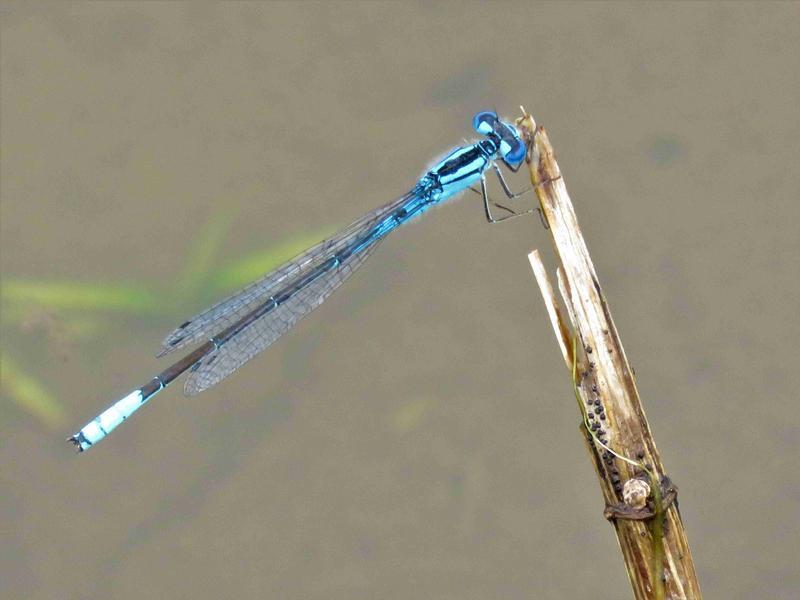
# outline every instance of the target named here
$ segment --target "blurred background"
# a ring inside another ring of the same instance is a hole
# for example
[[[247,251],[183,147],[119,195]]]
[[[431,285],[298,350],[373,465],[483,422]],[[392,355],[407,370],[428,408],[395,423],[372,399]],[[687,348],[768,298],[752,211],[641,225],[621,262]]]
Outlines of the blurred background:
[[[78,457],[63,440],[110,403],[164,368],[153,356],[165,334],[195,312],[363,213],[400,195],[442,154],[469,137],[472,113],[491,107],[514,119],[521,103],[548,129],[623,342],[636,371],[647,414],[668,471],[680,489],[680,504],[706,598],[795,598],[798,586],[797,377],[800,150],[800,4],[397,4],[324,2],[278,4],[2,4],[1,125],[2,395],[0,399],[0,595],[4,598],[625,598],[631,593],[612,529],[602,517],[603,502],[581,440],[571,386],[525,255],[535,247],[551,255],[550,240],[535,216],[489,227],[477,196],[467,195],[393,235],[350,282],[288,336],[225,382],[196,398],[184,398],[178,382],[92,451]]]

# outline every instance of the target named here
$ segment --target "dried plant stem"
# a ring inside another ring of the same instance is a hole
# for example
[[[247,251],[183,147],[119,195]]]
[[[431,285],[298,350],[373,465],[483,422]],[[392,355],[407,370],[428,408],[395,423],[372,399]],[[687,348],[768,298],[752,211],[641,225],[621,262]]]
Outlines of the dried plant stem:
[[[581,430],[598,477],[606,505],[605,515],[614,526],[636,600],[676,599],[700,600],[701,595],[692,558],[676,500],[676,489],[667,478],[641,405],[634,377],[615,327],[546,132],[527,113],[516,122],[530,146],[527,159],[531,178],[552,237],[558,263],[557,282],[566,312],[562,311],[538,251],[531,252],[529,258],[563,357],[571,374],[582,417]]]

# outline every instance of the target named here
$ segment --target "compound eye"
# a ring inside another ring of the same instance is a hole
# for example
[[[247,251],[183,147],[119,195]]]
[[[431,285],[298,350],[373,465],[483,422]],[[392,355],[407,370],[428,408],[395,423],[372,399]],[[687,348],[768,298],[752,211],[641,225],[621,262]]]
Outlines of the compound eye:
[[[494,131],[497,123],[499,119],[496,113],[492,111],[481,111],[476,114],[473,119],[473,128],[479,133],[486,135]]]
[[[526,146],[520,139],[516,139],[510,150],[505,153],[504,157],[506,161],[513,164],[517,164],[522,162],[526,155]]]

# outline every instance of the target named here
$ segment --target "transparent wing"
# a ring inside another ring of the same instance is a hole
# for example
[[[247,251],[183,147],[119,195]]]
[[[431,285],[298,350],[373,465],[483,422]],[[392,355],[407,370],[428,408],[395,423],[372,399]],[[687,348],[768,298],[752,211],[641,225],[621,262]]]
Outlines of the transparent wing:
[[[368,257],[381,241],[377,241],[346,260],[305,287],[299,290],[286,301],[242,330],[216,350],[207,355],[195,365],[186,382],[184,390],[187,395],[194,395],[214,385],[228,376],[278,339],[301,319],[323,303],[327,297],[341,285]]]
[[[329,239],[323,241],[283,264],[260,279],[207,309],[185,322],[166,337],[158,354],[159,357],[200,340],[205,340],[237,322],[257,306],[267,300],[291,280],[302,275],[315,267],[346,246],[356,237],[415,196],[415,190],[364,215]]]

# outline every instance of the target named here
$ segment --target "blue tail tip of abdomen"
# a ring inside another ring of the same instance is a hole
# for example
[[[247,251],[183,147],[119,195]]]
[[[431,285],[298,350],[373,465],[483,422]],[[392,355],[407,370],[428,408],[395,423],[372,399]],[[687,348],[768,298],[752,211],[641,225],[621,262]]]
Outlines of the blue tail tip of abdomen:
[[[79,452],[83,452],[92,446],[92,443],[84,436],[83,432],[78,432],[67,439],[67,441],[73,443],[77,447]]]

